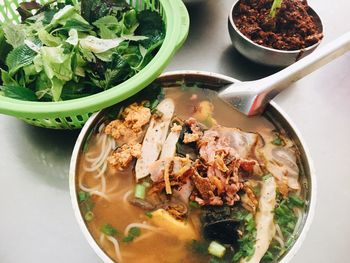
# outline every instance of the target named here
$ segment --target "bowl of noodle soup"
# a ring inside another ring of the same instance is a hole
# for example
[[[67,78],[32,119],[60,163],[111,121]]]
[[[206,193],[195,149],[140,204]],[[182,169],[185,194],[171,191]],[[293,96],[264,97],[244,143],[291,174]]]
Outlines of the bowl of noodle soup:
[[[70,189],[73,208],[81,230],[91,246],[104,262],[288,262],[298,250],[310,226],[315,206],[316,186],[312,164],[305,144],[292,122],[274,102],[270,103],[263,115],[251,118],[242,115],[220,100],[216,95],[221,86],[238,80],[221,75],[206,72],[182,71],[165,73],[151,85],[130,99],[94,114],[83,128],[74,148],[70,169]]]

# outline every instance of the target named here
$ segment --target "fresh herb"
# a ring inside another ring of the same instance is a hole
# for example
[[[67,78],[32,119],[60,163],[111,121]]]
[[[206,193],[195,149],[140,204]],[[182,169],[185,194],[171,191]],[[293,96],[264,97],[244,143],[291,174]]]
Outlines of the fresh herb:
[[[83,191],[79,191],[78,195],[79,201],[80,202],[82,202],[88,200],[90,197],[89,193]]]
[[[237,220],[241,222],[241,225],[239,229],[242,234],[239,236],[238,243],[238,247],[239,247],[237,251],[234,255],[232,259],[233,262],[237,262],[242,258],[249,260],[253,255],[255,251],[256,227],[254,218],[252,214],[245,210],[237,210],[233,215],[233,217]]]
[[[94,213],[92,211],[88,211],[84,216],[84,219],[88,222],[92,221],[94,217]]]
[[[278,133],[275,133],[275,138],[270,142],[274,145],[279,146],[284,146],[285,144],[285,143],[281,137]]]
[[[123,242],[128,243],[134,240],[134,237],[130,235],[129,235],[125,237],[123,237]]]
[[[268,250],[265,254],[261,261],[263,262],[261,263],[270,262],[276,262],[277,260],[284,251],[284,248],[281,248],[281,246],[277,241],[273,240],[270,245]]]
[[[189,205],[191,208],[198,208],[201,206],[197,203],[199,202],[191,201],[190,200]]]
[[[123,238],[123,242],[128,243],[134,240],[135,238],[140,236],[141,234],[141,229],[138,227],[134,227],[130,228],[130,229],[128,233],[128,236],[126,236]]]
[[[70,1],[51,1],[44,5],[34,1],[20,3],[18,10],[22,18],[22,24],[7,23],[0,30],[0,67],[5,74],[2,74],[2,85],[7,87],[2,89],[1,95],[17,99],[35,101],[59,101],[80,98],[94,94],[118,85],[136,74],[145,67],[155,55],[163,41],[165,36],[165,28],[164,23],[159,13],[149,10],[137,11],[124,0],[94,0]],[[155,106],[157,101],[151,101],[151,111]]]
[[[108,224],[103,224],[105,225],[102,225],[101,229],[100,229],[102,233],[103,233],[109,236],[115,236],[119,233],[118,232],[112,225]]]
[[[91,195],[88,193],[84,191],[79,191],[78,194],[78,198],[82,214],[84,215],[84,219],[88,222],[89,222],[94,219],[94,215],[92,211],[94,204],[91,198]]]
[[[205,243],[200,241],[194,240],[192,240],[189,245],[190,250],[198,254],[203,255],[207,255],[208,253],[208,245]]]
[[[283,0],[274,0],[272,4],[272,6],[270,10],[269,16],[273,19],[276,17],[278,11],[281,7]]]
[[[213,256],[209,259],[209,263],[228,263],[231,261],[228,261],[222,258],[218,258],[218,257]]]
[[[270,173],[267,174],[262,177],[262,179],[265,181],[271,177],[274,176]]]
[[[276,222],[280,227],[285,240],[289,240],[291,238],[296,226],[297,220],[298,219],[294,212],[294,208],[302,208],[304,205],[304,201],[299,198],[299,197],[292,195],[287,198],[282,198],[281,196],[277,206],[274,211],[275,215],[275,220]]]
[[[146,213],[145,211],[145,215],[149,218],[152,218],[153,217],[152,213],[147,211]]]

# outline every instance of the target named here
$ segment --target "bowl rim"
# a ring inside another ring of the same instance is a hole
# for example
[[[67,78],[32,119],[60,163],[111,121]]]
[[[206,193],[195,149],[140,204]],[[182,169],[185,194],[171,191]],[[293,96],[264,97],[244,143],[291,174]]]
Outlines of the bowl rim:
[[[308,148],[299,130],[297,129],[295,124],[287,114],[277,103],[272,100],[269,104],[288,124],[301,145],[305,155],[304,160],[308,167],[310,180],[309,181],[309,196],[308,211],[304,223],[296,240],[279,262],[280,263],[288,263],[296,255],[305,239],[313,221],[316,207],[317,189],[317,183],[314,165]],[[104,110],[97,111],[88,120],[79,134],[74,147],[71,157],[69,171],[69,187],[71,202],[74,214],[78,224],[85,238],[98,256],[105,262],[112,263],[114,262],[97,243],[88,229],[86,224],[80,211],[77,195],[76,178],[77,161],[84,141],[91,127],[98,119]],[[206,71],[184,70],[179,70],[162,73],[156,80],[171,76],[175,76],[179,78],[184,76],[193,75],[205,77],[212,77],[222,81],[233,82],[240,82],[239,80],[225,75]]]
[[[316,43],[312,45],[302,49],[292,50],[283,50],[267,47],[256,43],[244,35],[237,27],[234,22],[233,17],[233,12],[235,8],[237,5],[241,0],[235,0],[230,10],[229,17],[230,27],[242,38],[246,41],[252,44],[257,48],[260,48],[267,51],[284,54],[298,54],[301,52],[307,52],[307,51],[315,49],[322,41],[322,39],[320,40]],[[316,16],[320,22],[320,25],[321,33],[323,33],[323,24],[321,19],[315,10],[310,6],[309,7]]]

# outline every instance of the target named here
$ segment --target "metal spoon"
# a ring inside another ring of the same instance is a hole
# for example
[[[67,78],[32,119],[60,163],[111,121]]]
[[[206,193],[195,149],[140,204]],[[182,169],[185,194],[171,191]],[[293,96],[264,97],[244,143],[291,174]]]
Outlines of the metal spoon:
[[[239,82],[225,86],[223,90],[219,92],[219,97],[230,104],[239,111],[248,116],[257,115],[262,113],[269,102],[280,92],[294,82],[300,79],[324,65],[341,55],[350,50],[350,32],[348,32],[320,49],[315,51],[311,54],[288,67],[268,77],[253,81]]]

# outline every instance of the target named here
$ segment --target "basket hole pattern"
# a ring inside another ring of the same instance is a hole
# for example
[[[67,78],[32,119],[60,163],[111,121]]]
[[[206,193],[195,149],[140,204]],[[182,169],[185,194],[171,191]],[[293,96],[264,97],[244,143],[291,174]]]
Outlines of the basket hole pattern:
[[[41,127],[55,129],[77,129],[82,128],[85,123],[92,114],[93,113],[85,113],[87,114],[82,114],[74,116],[61,117],[49,118],[41,118],[43,119],[35,118],[22,118],[25,122],[30,123],[29,124]]]

